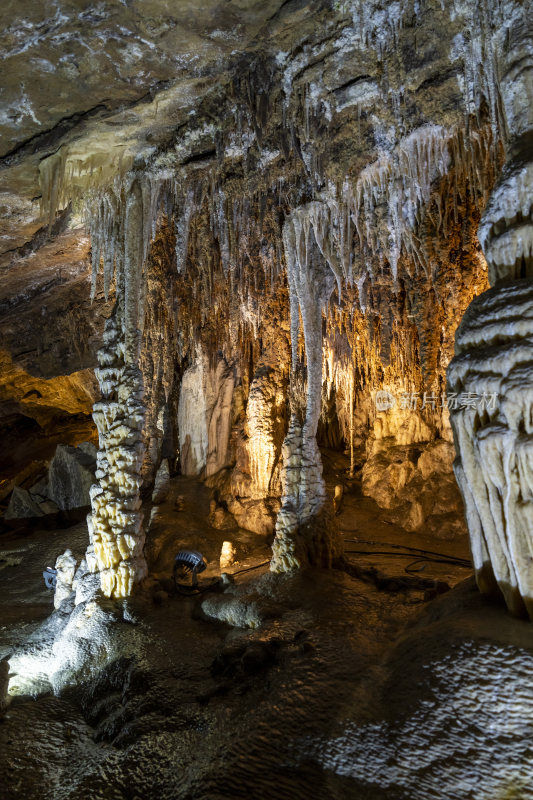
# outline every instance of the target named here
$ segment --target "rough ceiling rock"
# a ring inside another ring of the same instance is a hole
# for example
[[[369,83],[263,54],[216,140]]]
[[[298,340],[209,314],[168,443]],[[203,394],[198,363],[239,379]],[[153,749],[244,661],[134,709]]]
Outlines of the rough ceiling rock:
[[[3,65],[0,120],[0,164],[4,172],[2,177],[4,201],[9,201],[5,190],[22,191],[28,201],[38,194],[38,161],[56,150],[59,143],[76,140],[81,153],[110,151],[115,159],[153,146],[185,122],[192,110],[216,82],[223,82],[227,71],[243,52],[251,51],[282,28],[284,38],[313,29],[313,12],[323,4],[288,0],[209,2],[204,3],[115,0],[94,3],[50,0],[37,4],[31,0],[4,3],[1,12],[0,59]],[[14,203],[14,212],[23,210]]]

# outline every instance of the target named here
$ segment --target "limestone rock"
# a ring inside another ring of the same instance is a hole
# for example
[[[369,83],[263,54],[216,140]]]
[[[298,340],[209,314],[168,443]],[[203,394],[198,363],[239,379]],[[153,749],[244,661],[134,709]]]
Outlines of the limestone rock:
[[[36,496],[43,498],[47,496],[48,482],[48,474],[42,478],[35,484],[30,487],[29,491],[31,495]]]
[[[463,507],[453,472],[453,460],[455,456],[455,449],[451,443],[445,440],[425,442],[416,441],[409,445],[398,445],[396,438],[375,439],[371,437],[367,445],[368,455],[362,471],[362,492],[367,496],[372,497],[380,507],[386,511],[384,517],[409,531],[425,530],[445,539],[451,537],[453,533],[464,533]]]
[[[448,369],[449,390],[471,399],[469,403],[452,410],[451,418],[459,456],[455,464],[456,477],[464,497],[477,582],[481,591],[498,596],[502,593],[509,609],[516,615],[528,614],[533,620],[533,581],[531,567],[531,530],[533,523],[533,483],[530,464],[532,456],[531,398],[533,347],[533,283],[526,279],[491,289],[478,297],[470,306],[457,332],[456,355]]]
[[[246,413],[246,424],[247,436],[244,441],[248,462],[245,469],[250,474],[250,483],[247,495],[256,500],[281,493],[280,458],[286,423],[286,386],[283,374],[265,359],[257,367],[250,389]],[[244,496],[241,489],[239,495]]]
[[[212,593],[207,595],[201,604],[202,610],[208,617],[219,620],[234,627],[255,629],[260,627],[268,619],[282,615],[282,606],[275,601],[273,592],[268,590],[269,585],[259,578],[253,586],[234,584],[230,582],[222,595]]]
[[[154,488],[152,494],[152,502],[154,505],[158,505],[164,502],[168,496],[170,476],[169,469],[168,459],[163,459],[157,472],[154,484]]]
[[[232,542],[228,541],[224,541],[222,547],[220,557],[220,567],[221,571],[225,570],[233,565],[235,561],[236,549]]]
[[[208,443],[204,381],[203,361],[199,358],[196,363],[184,372],[182,379],[178,412],[178,422],[180,442],[180,459],[182,474],[187,475],[197,475],[204,469],[207,455]]]
[[[219,505],[213,500],[210,505],[210,512],[208,518],[209,524],[217,530],[230,530],[235,528],[236,522],[235,518],[232,515],[227,509],[220,505]]]
[[[73,592],[73,583],[76,570],[76,560],[69,548],[65,552],[56,559],[55,568],[57,572],[56,585],[54,596],[54,608],[59,609],[63,602],[71,596]]]
[[[87,454],[92,460],[96,461],[97,454],[98,450],[96,446],[91,442],[82,442],[76,447],[81,451]]]
[[[344,488],[342,484],[336,485],[334,490],[333,507],[334,514],[338,514],[340,512],[343,500],[344,494]]]
[[[277,514],[280,508],[280,502],[277,498],[272,498],[264,500],[249,500],[245,498],[236,498],[228,502],[228,509],[235,519],[239,527],[264,536],[272,536],[275,530]]]
[[[423,450],[417,462],[417,467],[420,471],[423,479],[427,479],[432,473],[442,473],[451,474],[453,467],[453,462],[456,455],[454,445],[446,440],[436,440],[429,443]]]
[[[219,358],[215,366],[211,366],[206,358],[200,353],[191,367],[184,373],[181,385],[178,418],[181,469],[184,475],[199,475],[204,469],[207,477],[215,474],[228,464],[228,453],[231,425],[233,421],[233,394],[235,383],[234,369],[223,358]]]
[[[66,510],[84,507],[90,505],[90,496],[89,491],[95,480],[95,473],[96,465],[93,455],[85,450],[65,445],[58,445],[55,455],[49,466],[47,492],[48,496],[61,510]]]
[[[60,510],[57,504],[52,501],[45,498],[37,498],[39,501],[39,506],[44,515],[55,514]]]
[[[213,475],[228,465],[228,452],[231,427],[233,420],[233,396],[235,384],[235,369],[223,359],[220,359],[215,367],[206,371],[206,391],[207,433],[208,447],[206,455],[206,476]]]
[[[75,597],[74,602],[75,606],[88,601],[96,596],[100,588],[100,579],[98,574],[91,571],[88,563],[87,558],[83,558],[76,570],[72,582],[72,589],[75,593]]]
[[[41,508],[39,502],[26,490],[16,486],[13,490],[5,516],[6,519],[17,519],[37,517],[43,516],[44,512]]]

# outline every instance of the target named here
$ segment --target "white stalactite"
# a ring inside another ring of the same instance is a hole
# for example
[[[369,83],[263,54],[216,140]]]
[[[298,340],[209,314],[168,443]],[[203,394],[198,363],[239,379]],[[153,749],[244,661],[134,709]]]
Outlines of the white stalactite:
[[[320,530],[314,529],[313,524],[323,507],[326,494],[322,474],[321,458],[316,439],[321,404],[322,386],[322,309],[333,291],[334,274],[323,255],[323,230],[317,221],[320,217],[316,203],[296,210],[286,222],[283,231],[284,245],[289,279],[293,373],[296,368],[300,310],[302,318],[307,365],[307,388],[305,416],[302,423],[294,412],[283,446],[283,489],[282,506],[278,515],[271,567],[274,572],[284,572],[300,568],[307,563],[328,565],[339,552],[339,544],[323,524]]]

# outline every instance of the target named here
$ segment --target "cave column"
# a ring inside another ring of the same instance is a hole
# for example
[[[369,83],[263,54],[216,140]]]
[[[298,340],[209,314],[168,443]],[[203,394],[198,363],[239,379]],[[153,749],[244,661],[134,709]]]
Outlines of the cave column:
[[[464,500],[477,583],[482,592],[503,597],[509,610],[516,615],[533,617],[533,217],[533,37],[525,13],[512,27],[500,86],[508,131],[507,158],[501,177],[491,196],[480,225],[479,236],[488,265],[490,289],[473,301],[457,330],[455,356],[448,369],[448,393],[476,399],[476,404],[450,403],[450,416],[456,444],[457,457],[454,467]]]
[[[94,405],[93,415],[99,434],[96,477],[98,482],[91,489],[92,512],[88,518],[90,545],[86,554],[89,569],[100,574],[101,589],[106,596],[118,598],[130,595],[135,584],[145,577],[147,569],[143,551],[145,539],[140,501],[141,473],[145,449],[143,435],[145,415],[142,374],[139,365],[141,333],[138,329],[138,320],[142,318],[143,284],[141,280],[144,256],[143,237],[142,191],[135,181],[128,189],[122,221],[119,227],[120,241],[113,243],[117,252],[116,277],[117,298],[112,317],[106,321],[103,346],[99,352],[96,374],[101,390],[101,400]]]
[[[308,565],[330,566],[333,559],[341,554],[340,540],[329,517],[324,511],[326,493],[322,473],[321,457],[316,438],[321,406],[322,384],[322,309],[333,291],[334,276],[316,243],[306,207],[295,210],[284,226],[283,239],[288,272],[290,295],[292,355],[291,390],[291,417],[287,434],[282,448],[283,464],[282,480],[283,486],[282,505],[277,518],[271,570],[275,572],[286,572]],[[304,409],[299,408],[295,394],[298,366],[297,358],[300,311],[302,319],[307,365],[307,389]]]

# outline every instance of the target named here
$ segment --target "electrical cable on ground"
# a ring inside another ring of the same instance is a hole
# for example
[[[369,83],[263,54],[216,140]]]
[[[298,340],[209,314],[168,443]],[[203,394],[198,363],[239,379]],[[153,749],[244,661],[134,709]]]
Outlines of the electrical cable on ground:
[[[416,547],[406,547],[403,549],[413,551],[424,554],[409,563],[403,570],[408,574],[415,572],[421,572],[425,567],[414,569],[414,565],[423,561],[436,564],[447,564],[465,569],[472,569],[472,564],[466,559],[448,555],[447,553],[436,553],[431,550],[422,550]],[[357,541],[358,544],[380,544],[386,547],[396,547],[397,551],[393,552],[385,550],[345,550],[344,552],[348,555],[381,556],[389,556],[401,558],[411,558],[414,552],[400,552],[401,545],[396,545],[385,542],[365,542],[361,540],[351,540],[347,539],[344,541]]]
[[[387,551],[367,550],[345,550],[346,553],[350,553],[358,555],[408,556],[412,556],[416,553],[420,554],[418,558],[413,561],[405,567],[405,572],[418,572],[422,570],[411,569],[412,565],[424,561],[431,561],[438,564],[449,564],[467,569],[472,569],[472,562],[465,558],[461,558],[458,556],[452,556],[447,553],[438,553],[433,550],[423,550],[419,547],[410,547],[407,545],[393,544],[390,542],[378,542],[366,539],[345,539],[344,542],[352,542],[356,544],[363,544],[376,545],[379,547],[390,547],[397,551],[392,553]]]
[[[232,576],[240,574],[254,570],[264,566],[268,564],[270,564],[270,559],[254,566],[249,567],[238,570],[232,573],[227,573],[232,575]]]
[[[213,578],[209,583],[202,586],[198,585],[196,587],[192,586],[190,587],[175,581],[175,586],[177,591],[184,596],[192,596],[205,593],[206,592],[214,589],[220,586],[220,578]],[[244,568],[228,574],[232,576],[255,570],[270,563],[270,560],[268,560],[256,565]]]
[[[343,541],[359,544],[363,544],[383,547],[387,547],[398,550],[409,551],[415,553],[419,553],[423,555],[428,555],[441,557],[463,562],[465,565],[472,566],[469,560],[447,554],[404,545],[396,544],[388,542],[382,542],[371,540],[365,540],[354,538],[353,539],[347,538]]]

